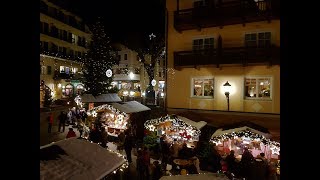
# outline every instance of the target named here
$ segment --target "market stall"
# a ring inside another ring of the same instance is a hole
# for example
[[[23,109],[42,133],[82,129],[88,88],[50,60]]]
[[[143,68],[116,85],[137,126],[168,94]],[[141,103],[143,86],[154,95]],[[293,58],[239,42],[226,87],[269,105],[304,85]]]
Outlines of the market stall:
[[[182,117],[174,115],[167,115],[167,116],[156,119],[149,120],[145,122],[144,127],[149,131],[156,132],[157,136],[160,136],[165,135],[166,139],[166,141],[171,142],[175,141],[182,142],[186,142],[189,147],[195,147],[197,142],[198,142],[201,131],[200,130],[206,123],[202,121],[203,122],[195,122],[184,117]]]
[[[278,160],[280,151],[280,143],[275,141],[270,140],[271,134],[259,131],[255,129],[245,126],[240,127],[227,129],[220,128],[213,134],[210,141],[216,144],[218,148],[219,153],[224,154],[229,154],[230,150],[234,150],[237,159],[240,160],[244,148],[248,148],[251,152],[254,157],[257,157],[261,153],[265,153],[265,157],[270,160]]]
[[[65,179],[74,180],[99,180],[122,172],[126,168],[128,167],[128,163],[122,154],[114,152],[105,148],[103,148],[99,145],[85,140],[73,138],[68,139],[64,140],[53,143],[40,147],[40,179],[51,180]]]
[[[99,121],[108,133],[108,135],[118,137],[118,135],[128,129],[129,123],[128,124],[129,117],[126,113],[119,110],[110,105],[106,104],[92,108],[94,109],[92,109],[87,111],[87,114],[91,122]]]
[[[160,180],[229,180],[229,179],[226,175],[222,174],[214,173],[203,173],[201,174],[194,174],[182,175],[164,176],[161,177]]]

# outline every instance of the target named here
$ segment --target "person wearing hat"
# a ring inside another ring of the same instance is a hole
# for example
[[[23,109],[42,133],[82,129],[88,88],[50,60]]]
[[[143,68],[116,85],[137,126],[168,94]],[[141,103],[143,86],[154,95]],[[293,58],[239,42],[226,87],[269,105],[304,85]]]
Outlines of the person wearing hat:
[[[76,134],[73,130],[73,128],[69,128],[69,130],[67,134],[66,138],[76,137]]]

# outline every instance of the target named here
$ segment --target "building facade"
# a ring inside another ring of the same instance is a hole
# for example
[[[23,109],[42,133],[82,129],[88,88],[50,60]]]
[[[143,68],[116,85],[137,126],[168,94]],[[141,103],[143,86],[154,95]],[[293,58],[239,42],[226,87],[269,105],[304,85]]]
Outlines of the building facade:
[[[147,88],[150,83],[149,76],[147,72],[145,67],[148,63],[150,57],[146,56],[147,63],[142,63],[139,57],[138,58],[138,53],[121,44],[114,44],[114,48],[117,49],[117,54],[119,61],[120,59],[119,65],[115,65],[113,68],[113,73],[114,75],[112,85],[118,88],[120,97],[140,97],[144,98]],[[154,89],[156,93],[160,93],[159,96],[163,92],[165,82],[164,73],[164,69],[163,59],[158,61],[155,65],[154,72],[154,79],[156,82]]]
[[[91,34],[88,28],[79,17],[47,0],[41,0],[40,3],[40,81],[44,81],[45,85],[50,88],[54,100],[59,99],[66,99],[74,96],[84,90],[84,86],[81,82],[81,75],[82,65],[81,60],[87,51],[88,43],[90,44]],[[43,100],[43,94],[41,86],[40,88],[40,106],[42,106]]]
[[[228,111],[228,103],[223,86],[227,81],[231,86],[229,101],[229,111],[244,112],[269,113],[280,114],[280,31],[279,2],[271,0],[166,0],[167,16],[167,93],[166,104],[168,109],[209,110]]]

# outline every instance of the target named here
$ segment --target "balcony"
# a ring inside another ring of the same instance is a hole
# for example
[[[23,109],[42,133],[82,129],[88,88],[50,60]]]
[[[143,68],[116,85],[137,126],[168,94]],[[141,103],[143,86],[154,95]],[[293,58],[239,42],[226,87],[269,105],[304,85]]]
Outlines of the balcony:
[[[229,47],[231,48],[226,48],[206,50],[188,51],[184,51],[174,52],[174,68],[177,69],[184,67],[212,66],[218,67],[221,65],[228,65],[232,64],[233,65],[240,64],[245,66],[257,64],[280,65],[280,47],[257,48],[235,47]]]
[[[216,4],[212,3],[206,6],[197,7],[190,9],[180,10],[174,11],[174,26],[176,30],[180,32],[185,30],[198,29],[210,27],[222,27],[226,25],[242,24],[245,26],[246,23],[262,21],[267,21],[269,22],[274,19],[280,19],[279,0],[268,0],[256,2],[253,0],[233,0],[235,1],[224,2]]]

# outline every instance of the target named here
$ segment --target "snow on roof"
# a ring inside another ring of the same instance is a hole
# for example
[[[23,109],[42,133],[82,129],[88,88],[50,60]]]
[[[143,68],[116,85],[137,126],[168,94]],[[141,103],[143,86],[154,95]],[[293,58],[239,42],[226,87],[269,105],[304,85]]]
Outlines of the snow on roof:
[[[186,123],[190,125],[195,127],[200,130],[202,128],[208,123],[204,121],[202,121],[196,122],[189,119],[185,117],[179,116],[177,116],[178,118],[182,120]]]
[[[112,106],[117,109],[121,111],[122,112],[128,113],[132,113],[145,111],[152,110],[149,107],[145,106],[142,104],[136,101],[129,101],[127,102],[115,103],[111,103]]]
[[[163,176],[159,179],[162,180],[194,180],[229,180],[229,179],[226,175],[222,174],[212,173],[206,173],[204,174],[195,174],[183,175],[167,176]]]
[[[40,179],[53,180],[65,179],[74,180],[97,180],[101,179],[112,172],[119,167],[126,163],[125,159],[112,152],[107,149],[103,148],[97,144],[91,143],[88,141],[75,138],[70,138],[65,140],[60,141],[44,146],[40,147]]]
[[[94,98],[96,98],[96,102],[120,102],[122,101],[118,95],[117,93],[111,93],[107,94],[102,94],[96,97]]]
[[[212,136],[212,138],[223,134],[228,133],[243,131],[248,130],[254,133],[264,136],[265,138],[269,138],[269,139],[271,138],[271,134],[262,132],[247,126],[241,126],[236,128],[226,129],[220,128],[216,130]]]
[[[120,102],[122,101],[118,95],[119,94],[114,93],[111,93],[107,94],[102,94],[95,97],[91,94],[83,94],[81,97],[81,101],[85,103],[90,102],[88,103],[97,102]]]
[[[95,97],[91,94],[85,94],[81,95],[81,101],[85,103],[88,102],[95,102]]]

